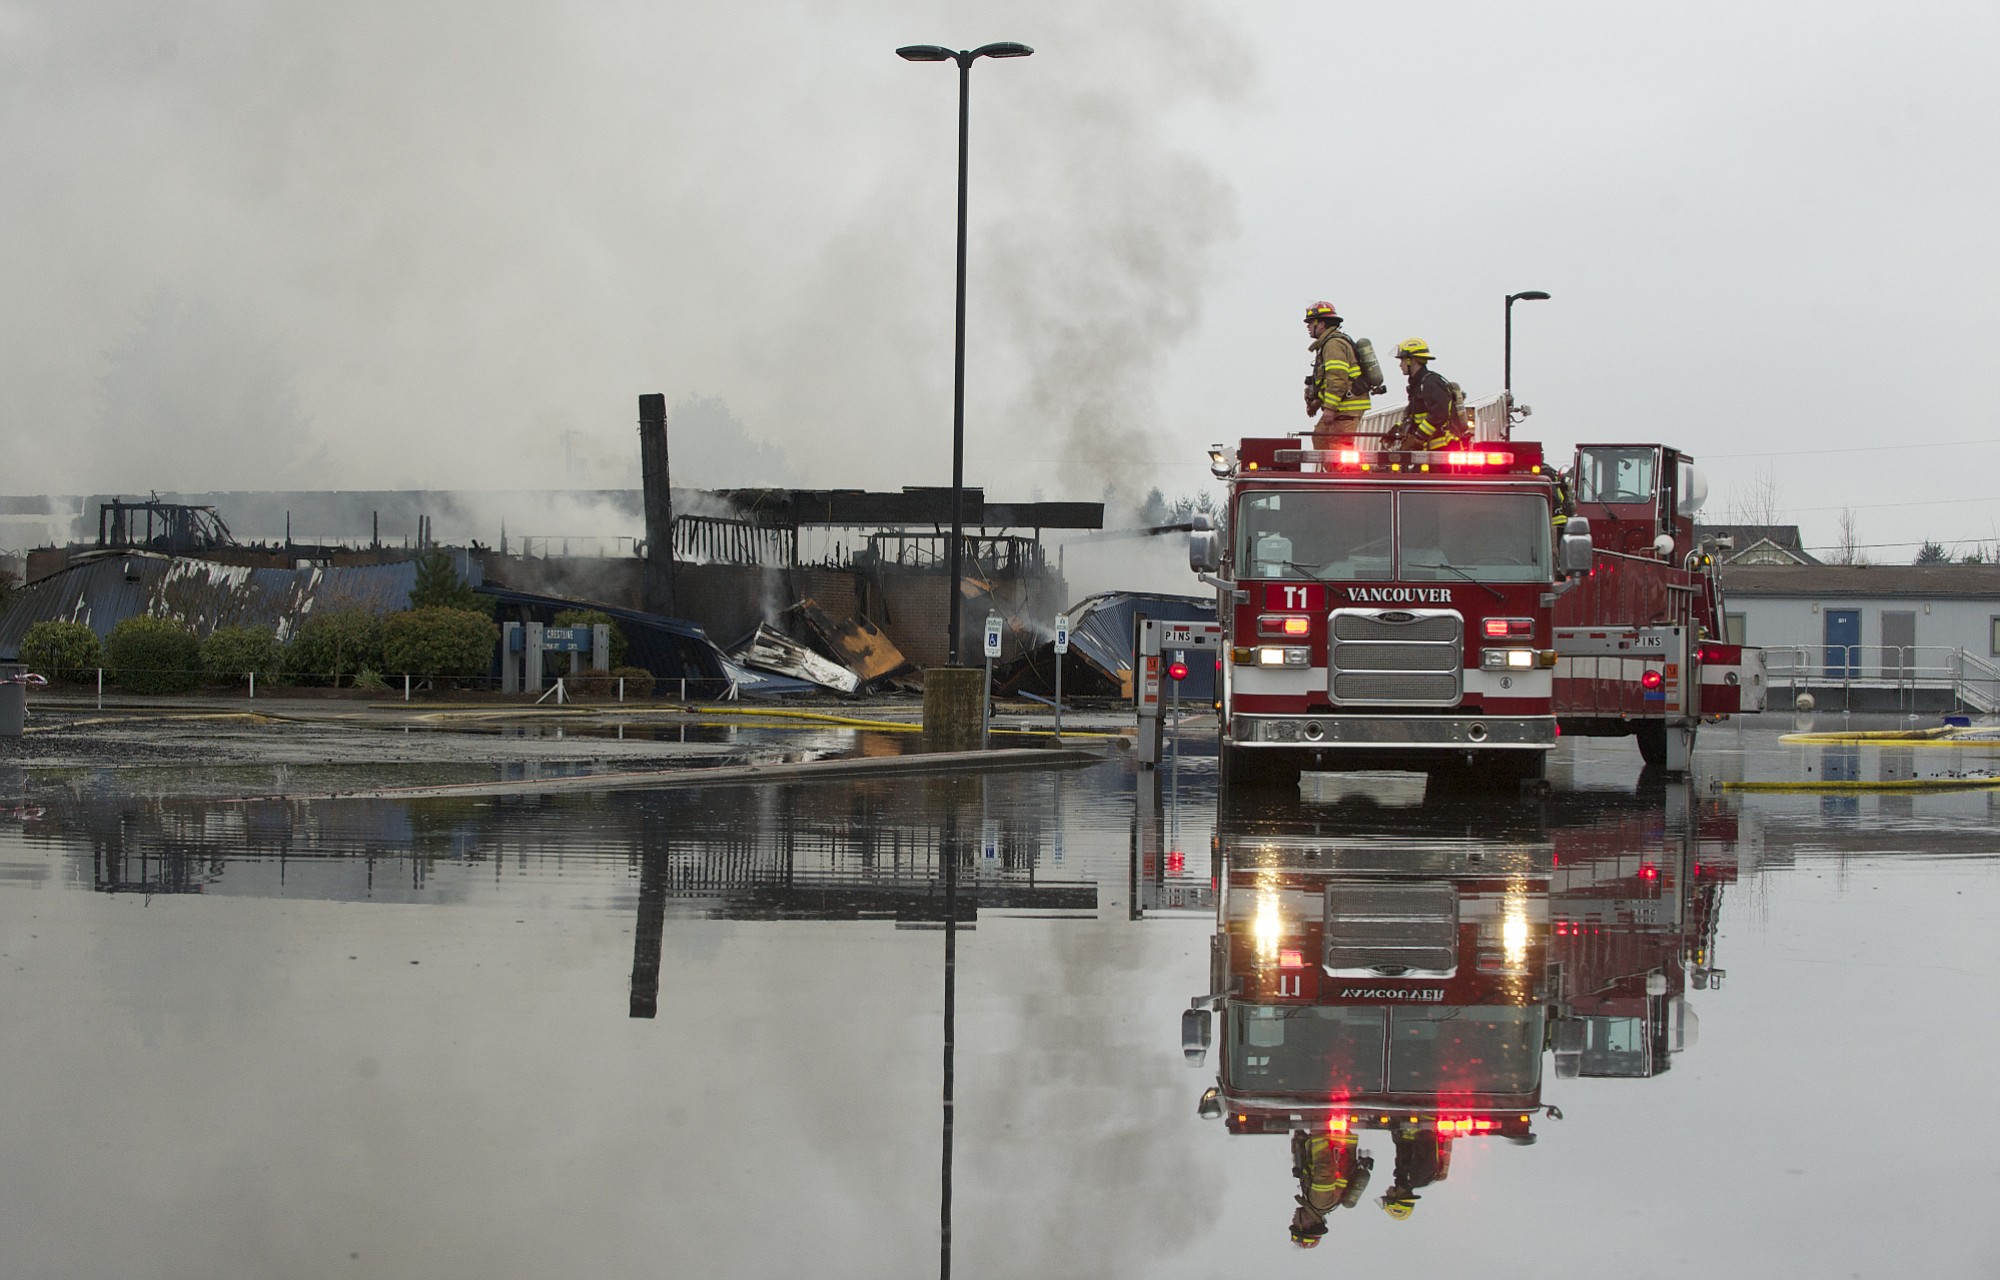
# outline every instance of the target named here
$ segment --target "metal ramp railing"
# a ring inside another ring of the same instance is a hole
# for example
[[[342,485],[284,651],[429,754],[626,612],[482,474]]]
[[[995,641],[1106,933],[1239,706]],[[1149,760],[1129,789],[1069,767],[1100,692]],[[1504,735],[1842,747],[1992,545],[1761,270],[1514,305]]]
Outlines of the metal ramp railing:
[[[1764,645],[1769,689],[1785,688],[1792,699],[1807,690],[1840,690],[1847,705],[1854,690],[1895,690],[1898,710],[1914,710],[1917,690],[1949,691],[1959,707],[1983,714],[2000,714],[2000,668],[1956,646],[1802,645]]]
[[[1954,696],[1961,705],[1984,714],[2000,714],[2000,668],[1961,649],[1957,651],[1957,674],[1954,685]]]

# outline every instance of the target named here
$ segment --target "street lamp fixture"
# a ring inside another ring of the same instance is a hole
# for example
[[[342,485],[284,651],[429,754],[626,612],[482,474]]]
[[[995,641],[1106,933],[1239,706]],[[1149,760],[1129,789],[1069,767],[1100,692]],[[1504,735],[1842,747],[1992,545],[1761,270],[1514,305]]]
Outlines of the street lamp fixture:
[[[897,55],[912,62],[957,62],[960,74],[958,154],[957,252],[952,484],[951,493],[952,532],[949,547],[948,666],[960,664],[961,545],[963,537],[963,468],[967,223],[967,196],[969,113],[969,74],[973,63],[981,57],[1014,58],[1029,56],[1033,51],[1028,45],[1012,42],[994,42],[969,51],[955,51],[939,45],[914,45],[898,48]]]
[[[1530,290],[1507,295],[1505,301],[1505,331],[1503,362],[1503,385],[1504,399],[1510,422],[1512,413],[1511,380],[1511,307],[1518,301],[1548,300],[1551,295],[1544,291]]]

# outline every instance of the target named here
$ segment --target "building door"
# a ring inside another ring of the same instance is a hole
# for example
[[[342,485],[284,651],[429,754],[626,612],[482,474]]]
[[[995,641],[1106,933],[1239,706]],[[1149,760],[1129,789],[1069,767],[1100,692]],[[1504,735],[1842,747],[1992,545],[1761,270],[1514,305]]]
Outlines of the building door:
[[[1915,665],[1915,637],[1916,615],[1914,611],[1885,611],[1881,615],[1881,670],[1884,678],[1899,680],[1909,678]]]
[[[1844,680],[1859,676],[1860,614],[1858,610],[1828,610],[1823,611],[1824,625],[1824,673],[1828,679]]]

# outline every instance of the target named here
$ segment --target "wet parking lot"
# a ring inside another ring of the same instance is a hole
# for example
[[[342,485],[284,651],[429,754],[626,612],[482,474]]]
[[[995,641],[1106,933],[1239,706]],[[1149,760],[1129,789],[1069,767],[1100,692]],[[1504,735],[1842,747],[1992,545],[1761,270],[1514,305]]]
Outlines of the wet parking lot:
[[[1643,779],[1630,741],[1564,742],[1546,796],[1436,796],[1381,782],[1217,808],[1215,759],[1195,742],[1155,772],[1112,750],[1099,764],[1024,772],[414,799],[304,797],[395,778],[479,779],[900,750],[864,729],[714,730],[550,750],[490,729],[428,745],[267,755],[235,729],[189,730],[189,751],[137,760],[81,727],[0,762],[0,1113],[11,1158],[0,1165],[7,1276],[328,1276],[923,1275],[940,1268],[943,1216],[955,1275],[1199,1276],[1473,1268],[1485,1275],[1993,1275],[2000,1234],[1985,1206],[2000,1183],[1987,992],[2000,957],[2000,790],[1876,791],[1851,784],[2000,773],[2000,748],[1788,743],[1789,715],[1706,730],[1691,780]],[[1293,1132],[1328,1143],[1348,1173],[1311,1253],[1297,1249]],[[951,1023],[950,1181],[944,1159],[947,989]],[[1733,784],[1831,782],[1836,788],[1745,792]]]

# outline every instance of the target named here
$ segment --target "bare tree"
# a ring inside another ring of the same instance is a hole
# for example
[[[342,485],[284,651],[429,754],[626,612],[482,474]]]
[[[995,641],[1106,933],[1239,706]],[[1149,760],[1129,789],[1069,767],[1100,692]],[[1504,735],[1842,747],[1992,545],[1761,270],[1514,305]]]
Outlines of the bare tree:
[[[1748,481],[1733,488],[1727,515],[1730,524],[1768,526],[1780,524],[1783,513],[1779,502],[1777,477],[1771,464],[1767,463],[1758,469]]]
[[[1868,559],[1860,550],[1857,518],[1852,507],[1843,507],[1839,517],[1837,541],[1832,563],[1844,565],[1865,565]]]

